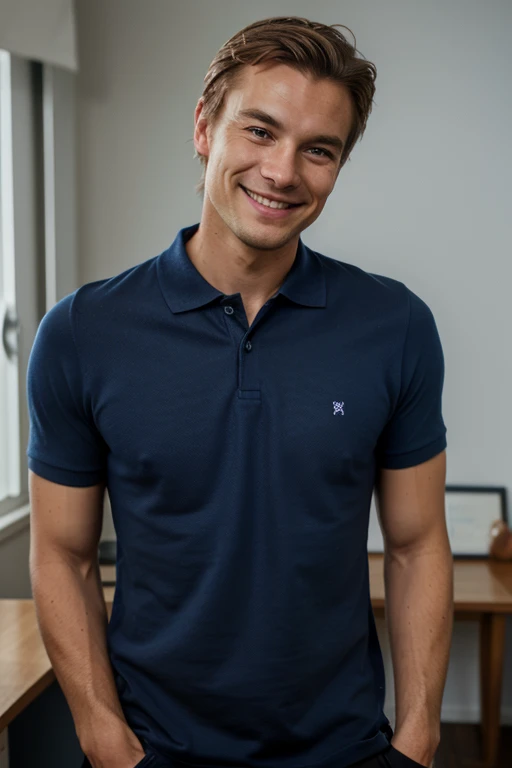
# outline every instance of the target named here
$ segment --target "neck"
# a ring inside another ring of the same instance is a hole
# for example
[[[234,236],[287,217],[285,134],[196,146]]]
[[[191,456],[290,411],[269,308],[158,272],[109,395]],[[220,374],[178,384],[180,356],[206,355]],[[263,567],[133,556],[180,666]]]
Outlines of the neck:
[[[257,249],[245,243],[217,216],[216,222],[204,215],[204,211],[198,231],[186,243],[187,254],[198,271],[208,283],[226,295],[240,293],[244,303],[263,303],[275,293],[283,282],[295,259],[299,240],[299,234],[277,249]]]

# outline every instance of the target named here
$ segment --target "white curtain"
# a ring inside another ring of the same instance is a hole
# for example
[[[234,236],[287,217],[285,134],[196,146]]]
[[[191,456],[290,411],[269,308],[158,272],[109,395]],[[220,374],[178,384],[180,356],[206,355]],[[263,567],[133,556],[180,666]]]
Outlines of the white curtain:
[[[0,0],[0,48],[23,57],[67,68],[73,71],[77,71],[77,60],[75,26],[75,17],[73,0]]]

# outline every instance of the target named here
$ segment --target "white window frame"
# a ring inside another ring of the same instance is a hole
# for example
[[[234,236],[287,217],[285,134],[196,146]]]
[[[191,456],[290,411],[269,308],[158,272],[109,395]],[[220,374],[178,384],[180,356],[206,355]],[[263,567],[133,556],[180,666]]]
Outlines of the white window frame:
[[[20,439],[19,376],[17,332],[15,262],[14,211],[13,145],[13,127],[11,59],[7,52],[0,50],[0,330],[1,334],[0,353],[0,503],[6,498],[17,499],[20,495]]]
[[[2,168],[1,172],[2,190],[1,200],[2,224],[1,233],[4,269],[3,293],[13,318],[19,321],[19,333],[14,329],[9,335],[10,344],[17,346],[17,355],[4,366],[7,370],[7,385],[11,392],[9,403],[9,425],[3,448],[8,459],[7,468],[9,479],[8,496],[0,501],[0,533],[8,528],[11,534],[15,523],[27,517],[29,501],[26,450],[28,439],[28,415],[26,403],[26,373],[29,354],[41,315],[38,284],[44,252],[41,245],[39,216],[42,202],[37,189],[37,143],[35,139],[37,122],[34,88],[34,65],[21,58],[2,51],[0,56]],[[1,354],[5,355],[3,340]],[[14,387],[18,398],[12,396]],[[3,314],[0,320],[3,329]]]

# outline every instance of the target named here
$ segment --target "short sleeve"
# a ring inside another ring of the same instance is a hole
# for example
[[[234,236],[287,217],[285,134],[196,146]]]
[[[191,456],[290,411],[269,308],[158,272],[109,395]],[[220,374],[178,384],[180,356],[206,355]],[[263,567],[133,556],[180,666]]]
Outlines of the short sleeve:
[[[383,468],[399,469],[417,465],[435,456],[446,448],[446,429],[442,414],[442,395],[444,380],[444,357],[440,338],[432,312],[425,302],[409,290],[409,318],[402,356],[400,391],[394,410],[379,439],[377,449],[377,464]]]
[[[89,486],[105,481],[107,446],[95,426],[84,384],[78,351],[76,347],[72,323],[74,293],[63,298],[44,316],[39,325],[29,358],[26,383],[29,420],[29,437],[27,449],[28,467],[35,473],[53,482],[71,486]]]

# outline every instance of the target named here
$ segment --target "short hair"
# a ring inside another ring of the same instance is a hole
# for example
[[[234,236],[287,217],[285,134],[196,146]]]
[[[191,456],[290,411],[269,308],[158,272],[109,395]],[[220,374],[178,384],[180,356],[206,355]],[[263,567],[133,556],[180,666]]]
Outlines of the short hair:
[[[372,108],[377,71],[375,65],[364,58],[357,49],[355,37],[350,29],[341,24],[325,25],[300,17],[272,17],[250,24],[230,38],[220,49],[211,63],[204,79],[202,116],[206,118],[210,125],[214,125],[221,112],[226,92],[239,81],[242,70],[247,66],[254,66],[265,61],[273,61],[286,64],[305,74],[309,74],[318,79],[325,78],[343,85],[349,92],[354,108],[354,120],[340,159],[340,168],[344,165],[358,139],[362,137]],[[203,166],[202,178],[196,188],[198,194],[204,193],[204,188],[207,158],[195,152]],[[354,39],[353,45],[334,27],[342,27],[348,30]]]

